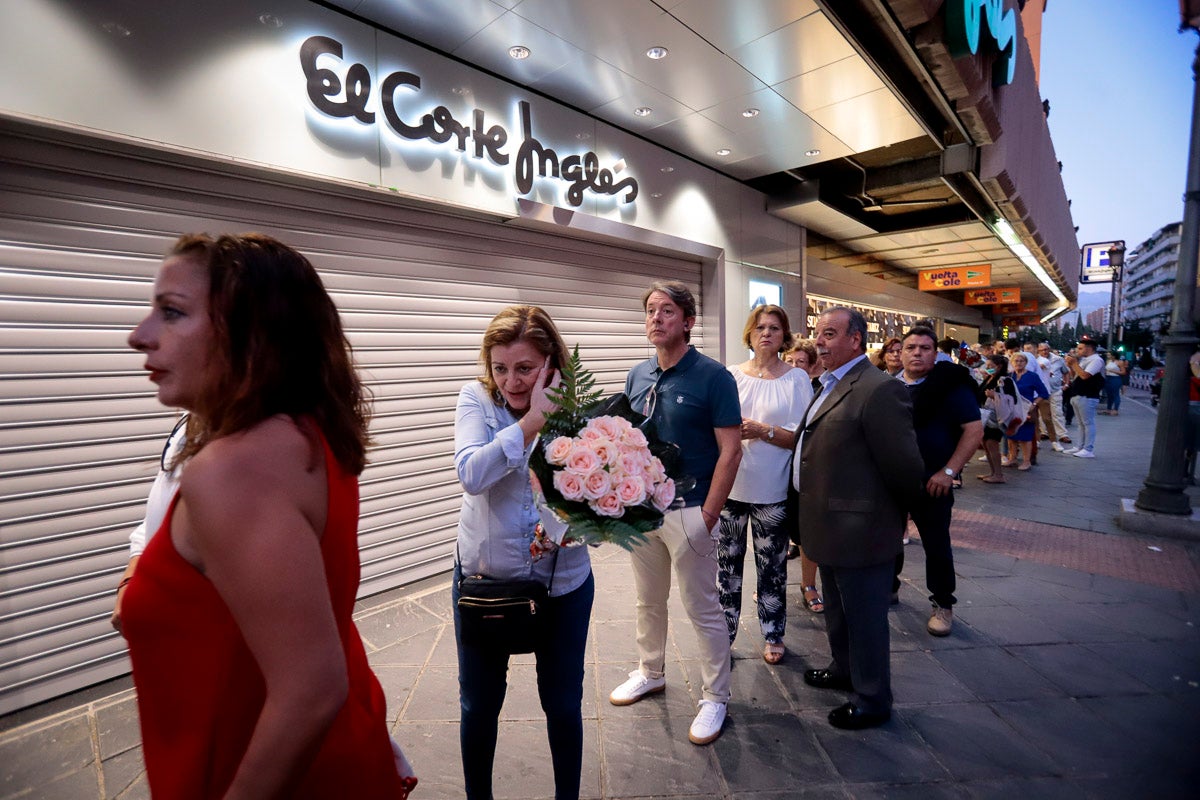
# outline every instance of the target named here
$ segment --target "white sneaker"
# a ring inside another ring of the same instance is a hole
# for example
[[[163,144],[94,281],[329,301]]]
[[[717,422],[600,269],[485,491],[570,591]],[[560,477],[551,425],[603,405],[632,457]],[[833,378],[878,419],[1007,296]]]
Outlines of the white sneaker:
[[[1060,453],[1064,452],[1064,448],[1058,441],[1054,441],[1051,446],[1054,451]]]
[[[988,457],[985,453],[985,455],[981,456],[977,459],[977,461],[982,462],[986,462],[988,461]]]
[[[1081,450],[1077,447],[1072,447],[1060,451],[1065,455],[1073,455]]]
[[[1074,457],[1089,459],[1095,457],[1093,452],[1088,450],[1081,450],[1073,453]]]
[[[727,704],[704,700],[700,700],[700,709],[689,730],[689,740],[694,744],[703,745],[710,743],[720,736],[726,716]]]
[[[610,703],[617,706],[629,705],[635,703],[644,697],[650,694],[661,692],[665,689],[665,677],[654,679],[645,677],[638,669],[629,673],[629,678],[610,693]]]

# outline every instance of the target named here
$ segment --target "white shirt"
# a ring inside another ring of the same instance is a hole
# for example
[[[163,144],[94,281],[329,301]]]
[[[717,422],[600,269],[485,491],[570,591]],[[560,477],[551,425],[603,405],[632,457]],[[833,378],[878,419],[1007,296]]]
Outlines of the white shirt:
[[[743,417],[792,431],[798,428],[805,410],[811,401],[813,392],[810,380],[805,370],[794,368],[776,379],[757,378],[746,374],[738,365],[728,367],[736,382]],[[791,451],[761,439],[741,440],[742,459],[728,498],[742,502],[758,504],[780,503],[786,499]]]
[[[152,485],[147,500],[144,520],[130,533],[130,557],[139,556],[145,549],[148,539],[153,536],[161,525],[178,488],[182,466],[174,463],[186,440],[186,425],[182,419],[169,438],[165,446],[161,462],[174,467],[169,471],[160,469]]]

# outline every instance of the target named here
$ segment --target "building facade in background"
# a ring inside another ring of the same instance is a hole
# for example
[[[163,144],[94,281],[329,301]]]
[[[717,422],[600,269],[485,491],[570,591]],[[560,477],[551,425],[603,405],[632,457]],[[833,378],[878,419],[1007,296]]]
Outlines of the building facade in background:
[[[1164,226],[1136,247],[1126,259],[1122,293],[1123,297],[1121,319],[1123,325],[1138,324],[1142,328],[1156,333],[1170,323],[1180,246],[1182,222],[1176,222]]]

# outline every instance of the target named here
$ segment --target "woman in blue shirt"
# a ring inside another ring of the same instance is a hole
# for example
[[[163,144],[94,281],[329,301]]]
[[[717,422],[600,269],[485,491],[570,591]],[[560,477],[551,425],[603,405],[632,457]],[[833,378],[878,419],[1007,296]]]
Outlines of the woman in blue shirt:
[[[1012,357],[1013,377],[1017,389],[1023,397],[1031,402],[1029,416],[1016,433],[1009,437],[1010,442],[1014,442],[1019,448],[1024,462],[1017,469],[1024,472],[1031,469],[1032,445],[1036,430],[1036,421],[1038,417],[1038,405],[1049,400],[1048,390],[1036,370],[1028,369],[1030,356],[1023,353],[1017,353]],[[1004,466],[1013,466],[1015,462],[1014,453],[1010,447],[1010,459]]]
[[[480,355],[484,373],[459,390],[455,425],[455,468],[464,491],[457,541],[457,555],[452,588],[460,683],[460,742],[467,798],[490,798],[499,717],[507,687],[508,653],[463,643],[457,606],[461,576],[478,574],[501,580],[534,579],[550,586],[545,641],[535,649],[539,697],[545,713],[556,788],[555,799],[578,798],[583,749],[582,699],[585,648],[594,590],[587,546],[565,548],[537,560],[530,554],[538,519],[528,462],[547,414],[555,408],[545,389],[557,385],[558,369],[569,359],[566,345],[546,311],[534,306],[512,306],[501,311],[487,326]]]

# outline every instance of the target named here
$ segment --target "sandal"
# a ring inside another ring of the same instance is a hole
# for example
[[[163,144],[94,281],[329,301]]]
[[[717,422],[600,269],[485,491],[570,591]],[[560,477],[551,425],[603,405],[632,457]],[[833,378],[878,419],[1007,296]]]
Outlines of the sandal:
[[[781,662],[785,653],[785,646],[781,643],[773,643],[767,642],[764,647],[763,658],[766,663],[774,665]]]
[[[1017,467],[1018,471],[1026,471],[1030,470],[1033,464],[1029,462],[1026,462]]]
[[[987,476],[979,476],[980,480],[981,480],[985,483],[994,484],[1002,484],[1007,482],[1005,478],[1001,477],[996,477],[989,475]]]
[[[1000,462],[1002,467],[1013,467],[1018,463],[1014,460],[1004,460]]]
[[[802,595],[805,608],[810,612],[816,614],[821,614],[824,610],[824,603],[815,585],[802,587]],[[810,600],[809,596],[810,591],[814,597]]]

